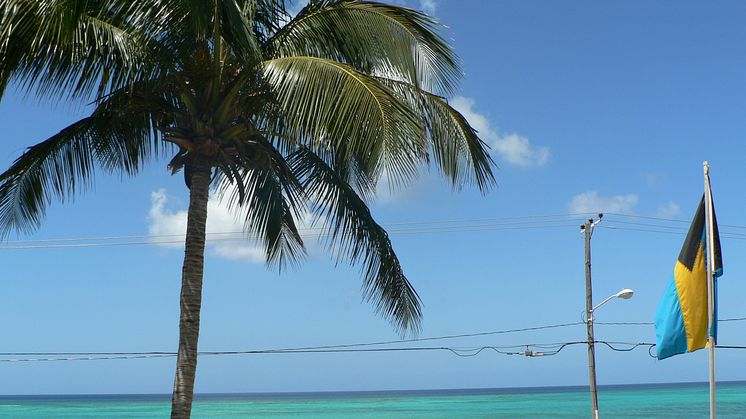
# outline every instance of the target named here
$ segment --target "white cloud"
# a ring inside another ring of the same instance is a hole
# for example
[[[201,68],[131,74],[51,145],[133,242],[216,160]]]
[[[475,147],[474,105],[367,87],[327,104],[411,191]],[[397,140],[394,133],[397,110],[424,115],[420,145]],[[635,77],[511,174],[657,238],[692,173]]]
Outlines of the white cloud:
[[[450,101],[450,105],[462,114],[477,131],[484,136],[496,138],[497,137],[497,133],[491,129],[490,123],[485,116],[473,110],[475,103],[474,99],[462,96],[457,96]]]
[[[182,211],[174,213],[169,211],[165,208],[167,201],[165,190],[161,189],[151,193],[151,207],[148,214],[149,232],[149,236],[159,236],[159,241],[177,241],[182,240],[186,230],[186,211]],[[184,245],[179,243],[164,245],[180,247]]]
[[[574,213],[605,212],[628,213],[632,213],[639,200],[638,196],[634,194],[620,195],[611,196],[607,197],[599,196],[597,191],[594,190],[574,196],[568,206],[569,210]]]
[[[668,203],[659,207],[656,213],[659,217],[668,218],[674,218],[680,214],[680,206],[672,201],[669,201]]]
[[[258,263],[264,263],[266,256],[263,250],[255,246],[241,245],[236,246],[234,245],[218,245],[214,247],[215,254],[230,260],[243,260]]]
[[[184,247],[179,241],[183,240],[186,232],[187,210],[173,211],[166,208],[168,201],[165,189],[161,189],[151,193],[151,206],[148,217],[149,227],[149,235],[154,236],[173,236],[171,237],[159,237],[158,241],[173,241],[177,243],[163,244],[170,247]],[[208,203],[208,218],[206,230],[208,234],[235,232],[239,233],[243,231],[243,223],[218,200],[211,197]],[[233,260],[241,260],[254,263],[264,263],[265,259],[264,251],[257,244],[248,241],[244,242],[217,243],[209,245],[209,250],[222,257]]]
[[[420,0],[420,8],[425,12],[428,14],[433,15],[437,11],[438,5],[436,1],[434,0]]]
[[[516,133],[499,134],[496,129],[493,129],[491,123],[485,116],[474,109],[475,105],[475,101],[470,98],[459,96],[452,99],[450,103],[453,107],[461,113],[478,132],[483,141],[490,145],[493,151],[499,154],[505,162],[518,166],[525,167],[539,167],[543,166],[548,162],[550,155],[550,151],[548,147],[536,147],[531,144],[529,139]]]
[[[507,161],[518,166],[544,166],[548,161],[550,153],[548,147],[541,147],[535,148],[531,146],[528,139],[517,134],[511,133],[493,142],[493,146],[498,152],[502,154]]]

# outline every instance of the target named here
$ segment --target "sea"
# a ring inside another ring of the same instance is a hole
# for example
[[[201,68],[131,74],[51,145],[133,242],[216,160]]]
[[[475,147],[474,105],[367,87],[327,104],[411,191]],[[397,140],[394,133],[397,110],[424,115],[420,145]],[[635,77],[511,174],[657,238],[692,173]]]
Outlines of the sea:
[[[587,387],[563,387],[358,392],[221,394],[200,394],[196,396],[193,411],[193,418],[445,418],[578,418],[591,417],[590,396]],[[169,416],[170,395],[29,395],[25,396],[0,396],[0,417],[17,418],[164,418]],[[683,383],[679,384],[657,384],[601,386],[598,393],[600,416],[604,418],[706,418],[709,414],[708,383]],[[728,382],[717,385],[717,418],[746,418],[746,382]]]

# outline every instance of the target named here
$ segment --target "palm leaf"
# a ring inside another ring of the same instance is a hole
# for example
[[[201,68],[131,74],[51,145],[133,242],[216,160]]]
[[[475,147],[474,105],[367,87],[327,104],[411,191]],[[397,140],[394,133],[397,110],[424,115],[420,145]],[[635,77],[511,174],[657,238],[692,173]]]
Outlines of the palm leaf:
[[[314,1],[305,8],[289,23],[266,43],[267,55],[272,57],[315,56],[342,62],[364,72],[403,80],[429,91],[449,96],[454,92],[462,73],[456,54],[437,32],[443,28],[432,18],[413,9],[373,2],[350,0],[335,1]]]
[[[415,333],[420,329],[421,313],[421,305],[418,295],[405,276],[385,230],[376,223],[365,203],[355,192],[353,188],[338,174],[338,167],[346,167],[348,162],[334,160],[334,166],[330,166],[324,159],[302,146],[298,151],[288,157],[288,161],[294,172],[304,180],[304,188],[309,193],[316,214],[326,219],[324,226],[330,238],[328,244],[332,250],[336,250],[339,258],[347,257],[353,264],[361,262],[364,278],[363,286],[365,299],[373,302],[378,313],[390,320],[397,330],[403,333]]]
[[[424,141],[425,134],[412,109],[376,80],[345,65],[334,61],[315,57],[288,57],[265,61],[264,66],[265,80],[277,96],[280,119],[269,123],[269,130],[287,139],[294,139],[313,148],[341,147],[342,142],[349,153],[357,157],[357,162],[366,164],[364,171],[374,177],[385,171],[395,185],[404,183],[417,176],[417,167],[426,157],[427,145]]]
[[[218,167],[220,175],[217,181],[219,195],[224,198],[232,210],[244,213],[245,222],[244,227],[247,232],[258,234],[262,239],[268,263],[277,265],[281,270],[287,265],[295,263],[305,255],[304,244],[296,225],[295,220],[303,210],[304,194],[300,183],[282,155],[268,142],[261,138],[255,138],[250,145],[252,152],[237,153],[232,162],[223,163]]]
[[[494,175],[492,169],[495,163],[489,153],[489,147],[479,137],[477,132],[470,125],[463,115],[449,105],[446,99],[428,92],[410,84],[395,80],[378,77],[378,81],[385,85],[403,101],[413,108],[422,116],[436,164],[440,171],[448,178],[455,189],[459,189],[466,183],[473,182],[484,194],[495,182]]]
[[[240,0],[241,14],[250,22],[252,22],[254,35],[262,45],[266,43],[268,39],[281,29],[282,23],[290,20],[290,16],[287,11],[285,5],[285,0]]]
[[[253,64],[261,61],[261,54],[258,40],[255,37],[252,26],[252,22],[244,15],[240,3],[234,0],[223,0],[221,5],[222,7],[222,16],[221,23],[222,29],[221,34],[230,47],[231,54],[237,56],[243,61],[244,65],[253,66]]]
[[[0,53],[2,84],[6,86],[11,77],[19,80],[25,89],[35,88],[41,96],[69,96],[85,98],[108,87],[116,89],[133,80],[142,68],[146,55],[140,34],[135,31],[121,13],[121,0],[80,2],[43,0],[0,0]]]
[[[39,226],[51,201],[55,198],[64,201],[72,198],[74,194],[90,186],[97,164],[108,171],[117,171],[132,175],[136,174],[147,160],[158,154],[157,134],[154,130],[153,122],[158,119],[151,105],[145,101],[137,101],[131,93],[122,91],[99,105],[92,115],[69,126],[50,138],[29,148],[0,178],[0,232],[5,233],[12,229],[29,232]],[[163,103],[156,103],[157,109],[162,109]]]

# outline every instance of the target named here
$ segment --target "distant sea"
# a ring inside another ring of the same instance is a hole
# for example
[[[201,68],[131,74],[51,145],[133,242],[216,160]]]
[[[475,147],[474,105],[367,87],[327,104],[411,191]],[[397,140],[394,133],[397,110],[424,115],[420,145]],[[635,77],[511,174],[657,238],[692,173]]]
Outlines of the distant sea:
[[[193,407],[193,417],[202,418],[384,418],[581,418],[590,416],[590,397],[587,387],[545,387],[541,388],[352,392],[236,394],[198,394]],[[0,417],[17,418],[154,418],[169,417],[170,395],[36,395],[31,396],[0,396]],[[687,383],[605,386],[599,387],[599,406],[602,418],[706,418],[709,413],[708,383]],[[717,383],[717,418],[746,418],[746,382]]]

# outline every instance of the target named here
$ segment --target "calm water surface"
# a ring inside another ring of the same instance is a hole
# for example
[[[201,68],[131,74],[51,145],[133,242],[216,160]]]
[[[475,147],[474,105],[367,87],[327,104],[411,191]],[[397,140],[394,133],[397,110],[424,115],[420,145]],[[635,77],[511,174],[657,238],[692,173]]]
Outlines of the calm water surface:
[[[568,418],[587,417],[590,413],[590,398],[586,387],[553,387],[547,388],[455,390],[386,392],[251,394],[222,394],[198,395],[193,408],[193,418],[265,417],[270,418],[489,418],[497,417],[516,418]],[[170,395],[120,395],[92,396],[71,396],[0,396],[0,417],[17,418],[154,418],[169,417]],[[706,383],[690,384],[667,384],[611,386],[601,387],[599,391],[599,406],[604,418],[706,418],[709,411],[708,387]],[[718,383],[717,401],[718,418],[746,418],[746,383]]]

